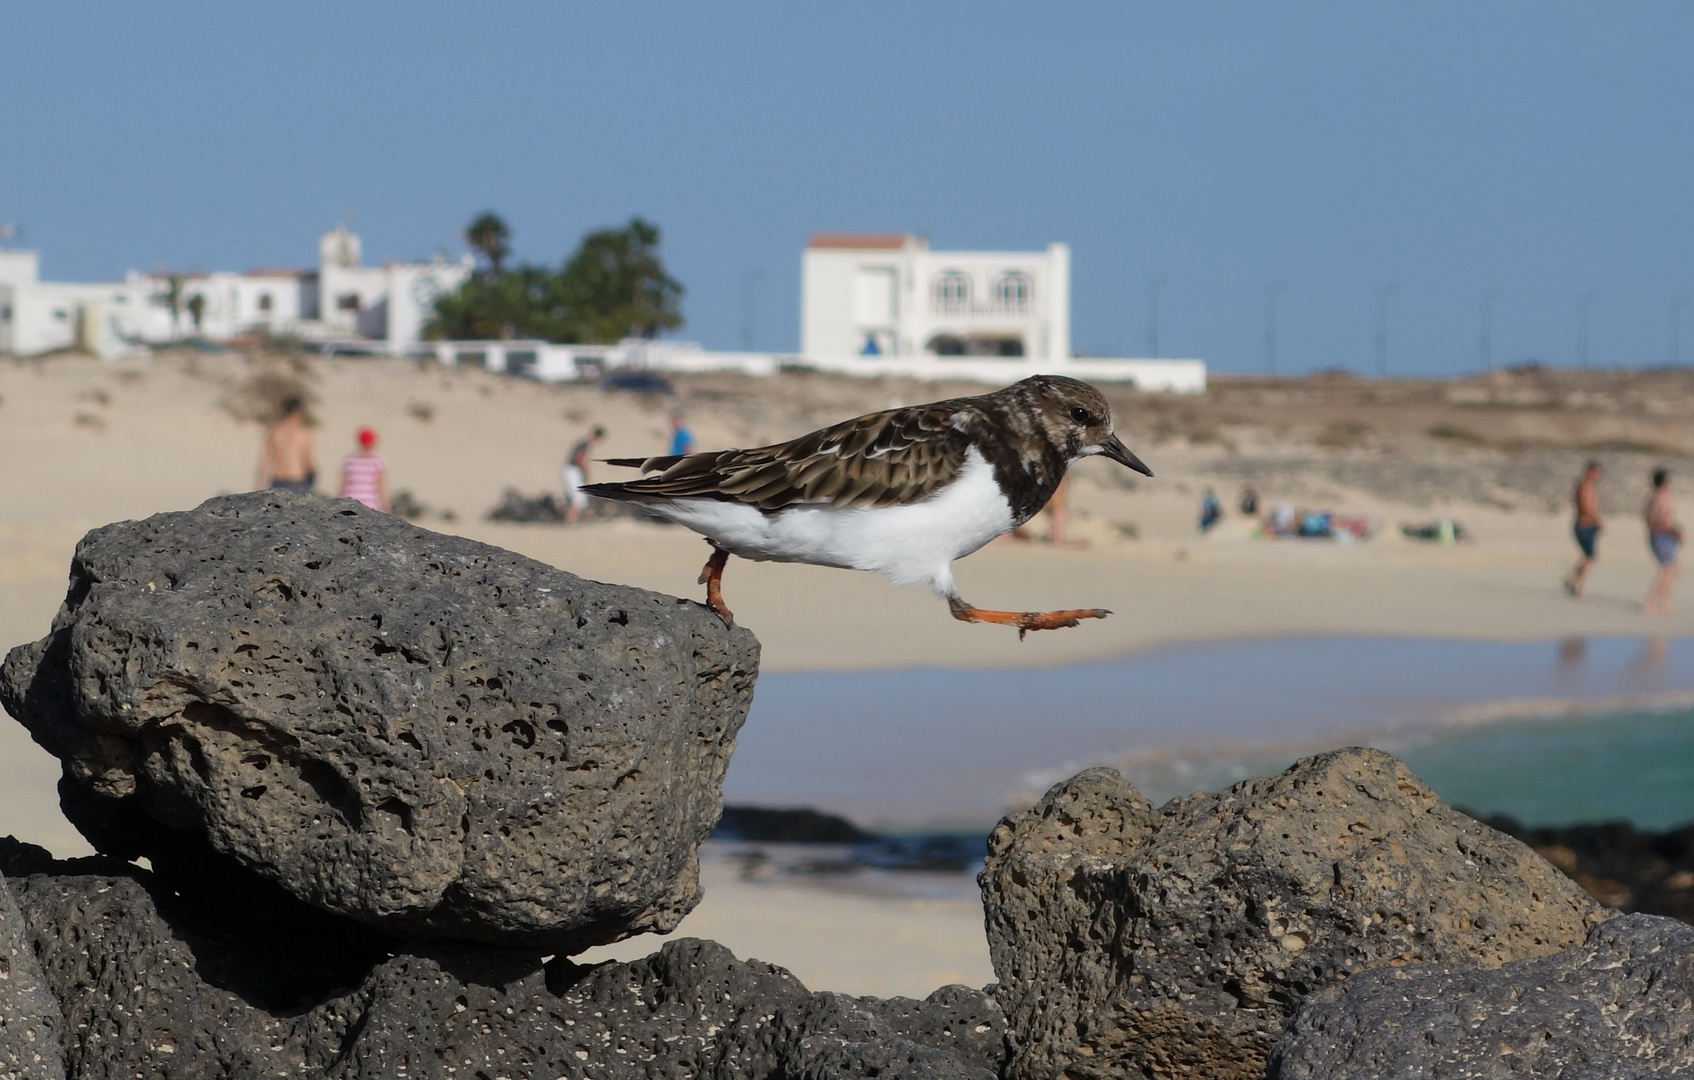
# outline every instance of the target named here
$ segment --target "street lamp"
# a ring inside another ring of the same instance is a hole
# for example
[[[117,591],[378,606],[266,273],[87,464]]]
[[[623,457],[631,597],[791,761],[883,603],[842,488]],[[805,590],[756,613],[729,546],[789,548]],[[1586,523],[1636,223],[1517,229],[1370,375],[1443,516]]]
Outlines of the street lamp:
[[[1589,333],[1590,311],[1593,305],[1597,302],[1598,296],[1594,291],[1582,294],[1579,304],[1578,335],[1578,356],[1579,366],[1586,369],[1589,365]]]
[[[1689,299],[1688,295],[1679,295],[1671,299],[1670,306],[1669,329],[1669,364],[1675,365],[1680,363],[1680,326],[1682,309],[1688,304]]]
[[[1377,317],[1376,338],[1377,365],[1379,377],[1386,377],[1388,362],[1388,299],[1397,292],[1397,286],[1393,284],[1384,284],[1377,291],[1377,302],[1376,313]]]
[[[1159,293],[1166,283],[1165,275],[1159,273],[1151,281],[1148,288],[1148,316],[1147,343],[1149,358],[1159,358]]]
[[[1491,358],[1492,348],[1491,322],[1493,305],[1501,293],[1500,287],[1496,285],[1488,288],[1482,293],[1480,305],[1481,312],[1479,346],[1482,371],[1492,372],[1492,362]]]
[[[744,279],[744,302],[742,336],[744,351],[750,352],[754,351],[754,285],[765,277],[765,269],[757,268],[748,273]]]
[[[1265,297],[1266,309],[1266,327],[1264,336],[1267,370],[1273,377],[1277,372],[1277,299],[1286,287],[1286,281],[1278,279],[1267,285]]]

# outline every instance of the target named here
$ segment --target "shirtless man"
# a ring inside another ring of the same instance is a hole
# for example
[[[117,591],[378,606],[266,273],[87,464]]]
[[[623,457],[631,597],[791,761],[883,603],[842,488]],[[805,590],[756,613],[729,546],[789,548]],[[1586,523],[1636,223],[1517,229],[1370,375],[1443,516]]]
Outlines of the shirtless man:
[[[1668,482],[1668,471],[1658,468],[1652,475],[1653,490],[1645,509],[1650,549],[1659,567],[1643,605],[1644,611],[1649,614],[1670,614],[1673,609],[1669,596],[1678,570],[1678,549],[1683,536],[1682,530],[1675,519],[1675,509]]]
[[[1575,513],[1574,534],[1583,555],[1563,585],[1572,596],[1582,597],[1587,575],[1596,559],[1596,545],[1598,536],[1603,527],[1599,509],[1598,484],[1602,470],[1598,461],[1589,461],[1575,490]]]
[[[257,489],[279,489],[302,493],[311,493],[315,480],[315,466],[311,433],[307,425],[304,401],[297,397],[290,397],[282,403],[283,416],[267,431],[257,475]]]

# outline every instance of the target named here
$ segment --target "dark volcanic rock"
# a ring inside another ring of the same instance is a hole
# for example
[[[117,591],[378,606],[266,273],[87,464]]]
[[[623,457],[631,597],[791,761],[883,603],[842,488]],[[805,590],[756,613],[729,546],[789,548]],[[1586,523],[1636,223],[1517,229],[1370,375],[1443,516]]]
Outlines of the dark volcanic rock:
[[[700,605],[632,588],[594,583],[490,546],[429,532],[347,501],[260,493],[212,499],[198,509],[96,529],[77,547],[68,595],[47,638],[12,651],[0,672],[0,700],[65,767],[64,808],[99,850],[125,860],[146,854],[165,875],[214,883],[225,872],[209,854],[213,848],[307,902],[393,931],[568,951],[646,931],[669,931],[698,900],[697,849],[719,816],[721,779],[753,692],[758,643]]]
[[[63,1021],[57,1001],[53,998],[35,955],[27,928],[8,888],[3,871],[0,871],[0,1080],[57,1080],[64,1076],[62,1038]]]
[[[1514,962],[1489,972],[1438,964],[1372,970],[1308,998],[1273,1054],[1270,1075],[1278,1080],[1478,1080],[1506,1076],[1562,1077],[1566,1080],[1609,1080],[1694,1075],[1694,930],[1677,920],[1630,914],[1594,928],[1583,945],[1550,957]]]
[[[1111,769],[1089,770],[1053,788],[1032,811],[1004,820],[991,837],[982,883],[998,993],[1014,1037],[1008,1076],[1015,1078],[1142,1076],[1258,1077],[1281,1028],[1307,994],[1375,966],[1427,961],[1486,967],[1549,954],[1578,943],[1604,913],[1587,895],[1526,847],[1445,806],[1403,764],[1378,750],[1350,749],[1305,759],[1280,776],[1244,782],[1220,793],[1176,799],[1157,811]]]
[[[250,895],[222,905],[185,901],[146,871],[102,859],[42,866],[16,882],[29,934],[54,994],[67,1005],[69,1074],[77,1079],[146,1076],[323,1077],[327,1080],[446,1077],[701,1078],[728,1080],[877,1077],[881,1080],[993,1080],[1004,1056],[1004,1022],[992,996],[962,987],[944,987],[924,1002],[812,994],[782,968],[736,958],[719,945],[685,938],[636,963],[578,966],[563,958],[544,965],[533,954],[491,947],[358,941],[370,932],[287,899]]]
[[[1694,825],[1664,832],[1643,832],[1624,822],[1532,828],[1506,817],[1490,817],[1485,823],[1523,841],[1568,875],[1604,905],[1623,911],[1662,915],[1694,924]]]

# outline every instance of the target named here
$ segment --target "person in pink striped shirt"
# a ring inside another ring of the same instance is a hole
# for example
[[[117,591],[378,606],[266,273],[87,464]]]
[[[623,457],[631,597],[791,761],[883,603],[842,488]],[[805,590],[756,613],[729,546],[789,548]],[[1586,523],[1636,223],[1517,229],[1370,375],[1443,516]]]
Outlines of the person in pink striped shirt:
[[[359,449],[343,458],[340,495],[357,501],[370,508],[386,513],[390,511],[385,460],[375,451],[377,436],[373,428],[359,428],[356,437]]]

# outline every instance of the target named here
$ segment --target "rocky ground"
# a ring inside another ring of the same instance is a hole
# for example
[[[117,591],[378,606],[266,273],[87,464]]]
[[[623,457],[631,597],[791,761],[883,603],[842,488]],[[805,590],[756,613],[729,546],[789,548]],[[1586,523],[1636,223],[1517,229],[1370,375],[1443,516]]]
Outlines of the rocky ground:
[[[0,840],[0,1077],[711,1077],[720,1080],[968,1080],[1121,1077],[1292,1078],[1497,1076],[1666,1077],[1694,1071],[1694,932],[1673,918],[1615,914],[1525,843],[1444,805],[1394,757],[1357,747],[1307,758],[1281,774],[1154,807],[1113,770],[1083,771],[994,829],[979,882],[997,982],[987,987],[944,986],[922,1001],[813,993],[786,971],[699,940],[678,940],[637,961],[575,962],[585,948],[673,924],[697,901],[697,850],[721,812],[721,780],[757,674],[757,642],[688,601],[585,580],[471,541],[451,541],[343,502],[259,493],[96,531],[79,546],[66,599],[47,637],[13,650],[0,670],[0,701],[65,765],[64,807],[101,855],[63,862],[35,845]],[[1560,834],[1530,837],[1554,860],[1582,860]],[[796,825],[741,813],[744,834]]]

